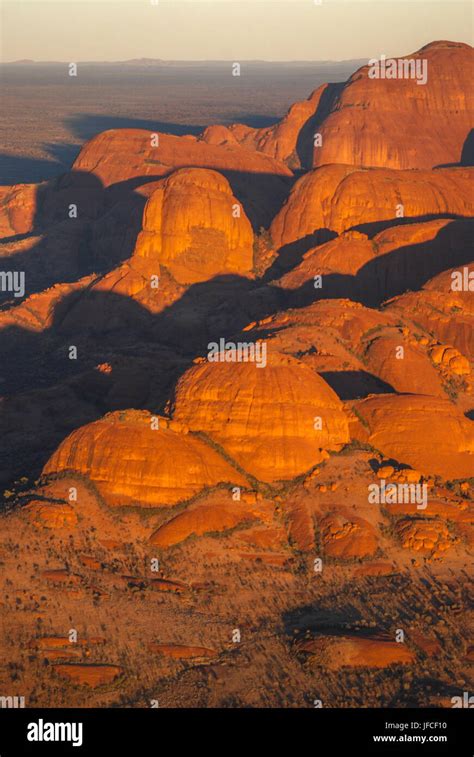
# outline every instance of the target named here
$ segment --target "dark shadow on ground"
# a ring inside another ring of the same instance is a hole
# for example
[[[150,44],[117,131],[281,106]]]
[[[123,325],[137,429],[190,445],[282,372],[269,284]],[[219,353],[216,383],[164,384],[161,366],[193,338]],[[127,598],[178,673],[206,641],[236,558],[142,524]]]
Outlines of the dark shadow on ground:
[[[30,157],[0,153],[0,186],[11,186],[18,184],[37,183],[45,180],[49,180],[65,171],[67,167],[63,162],[55,158],[54,159]]]
[[[101,132],[112,129],[142,129],[179,136],[188,135],[198,135],[209,125],[205,123],[196,124],[171,122],[159,120],[136,118],[89,113],[81,113],[67,118],[64,125],[80,140],[84,142]],[[219,122],[228,125],[236,122],[245,124],[253,128],[263,128],[273,125],[279,121],[280,116],[264,116],[254,113],[244,113],[233,119],[227,118]]]
[[[92,173],[74,170],[37,186],[36,194],[36,210],[31,231],[12,235],[1,240],[1,245],[23,242],[21,249],[10,253],[9,249],[0,246],[0,254],[6,254],[3,270],[27,272],[27,295],[41,291],[59,282],[71,282],[91,273],[106,273],[131,256],[142,224],[143,212],[147,199],[146,192],[137,191],[140,187],[164,179],[176,169],[165,167],[163,174],[140,176],[105,187],[100,179]],[[265,227],[287,198],[293,178],[274,174],[241,172],[225,169],[222,174],[226,177],[236,198],[242,205],[256,233]],[[10,296],[0,293],[0,304],[8,300]]]
[[[156,120],[88,113],[66,117],[64,123],[70,134],[78,142],[43,143],[42,148],[51,158],[0,153],[0,186],[10,186],[23,183],[37,183],[50,180],[69,170],[80,152],[84,142],[88,141],[101,132],[112,129],[141,129],[179,136],[190,135],[198,135],[206,128],[207,124],[183,124]],[[280,116],[264,116],[252,113],[244,113],[233,119],[222,119],[221,124],[228,125],[238,122],[254,128],[265,128],[273,125],[280,120]]]
[[[79,113],[65,119],[64,123],[70,132],[82,142],[86,142],[99,133],[112,129],[144,129],[153,132],[160,132],[180,136],[188,134],[198,135],[206,126],[206,124],[183,124],[150,119],[136,118],[89,113]]]

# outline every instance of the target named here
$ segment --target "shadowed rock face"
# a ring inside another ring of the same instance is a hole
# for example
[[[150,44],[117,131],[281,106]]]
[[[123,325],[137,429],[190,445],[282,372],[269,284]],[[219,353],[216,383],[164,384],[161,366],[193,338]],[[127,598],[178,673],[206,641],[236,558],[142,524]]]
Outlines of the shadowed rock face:
[[[439,341],[454,345],[472,360],[474,356],[474,304],[472,294],[469,290],[459,291],[452,291],[453,274],[457,273],[465,267],[461,265],[455,269],[447,270],[432,278],[420,291],[408,292],[390,301],[386,310],[394,315],[409,312],[413,315],[411,317],[436,336]],[[472,263],[466,267],[468,271],[474,271],[474,267]]]
[[[324,277],[322,287],[319,293],[321,297],[348,296],[370,305],[377,304],[409,289],[414,290],[427,282],[437,273],[456,263],[461,267],[472,259],[472,237],[474,226],[472,219],[452,220],[442,218],[421,223],[407,223],[389,227],[371,237],[358,231],[346,231],[327,243],[309,249],[298,263],[277,281],[279,285],[294,292],[294,299],[303,304],[315,293],[314,277],[319,274]],[[276,274],[284,261],[277,258],[271,272]]]
[[[295,184],[286,203],[272,223],[270,231],[275,247],[281,247],[299,242],[302,253],[325,239],[318,239],[323,229],[337,234],[355,228],[360,231],[377,232],[384,221],[386,226],[394,225],[399,217],[423,220],[425,216],[452,216],[468,217],[473,214],[472,196],[470,190],[474,170],[465,168],[441,169],[434,171],[400,171],[385,169],[362,170],[346,165],[327,165],[307,173]]]
[[[313,92],[307,100],[294,103],[284,118],[274,126],[258,129],[254,129],[242,124],[234,124],[227,128],[223,127],[211,127],[204,133],[203,138],[210,143],[219,144],[240,144],[245,148],[264,153],[284,162],[291,168],[308,167],[308,160],[312,152],[313,136],[308,129],[316,118],[322,119],[327,110],[324,105],[334,86],[325,84]],[[305,151],[302,156],[301,149]]]
[[[473,548],[473,379],[474,337],[471,134],[467,77],[468,46],[438,41],[409,57],[428,62],[428,81],[371,79],[365,66],[343,85],[325,84],[271,127],[209,125],[199,136],[175,136],[128,128],[99,133],[83,148],[72,170],[51,182],[0,189],[1,269],[27,273],[25,298],[1,291],[0,324],[0,479],[8,514],[0,515],[0,608],[7,618],[0,634],[0,653],[13,662],[0,676],[0,690],[14,683],[32,694],[31,706],[148,706],[159,684],[160,706],[310,706],[317,666],[318,694],[327,706],[437,706],[465,685],[469,645],[465,583]],[[426,503],[370,501],[368,491],[383,484],[425,487]],[[83,622],[77,645],[65,637],[64,617]],[[393,640],[397,628],[408,629],[403,645]],[[453,289],[453,275],[465,283]]]

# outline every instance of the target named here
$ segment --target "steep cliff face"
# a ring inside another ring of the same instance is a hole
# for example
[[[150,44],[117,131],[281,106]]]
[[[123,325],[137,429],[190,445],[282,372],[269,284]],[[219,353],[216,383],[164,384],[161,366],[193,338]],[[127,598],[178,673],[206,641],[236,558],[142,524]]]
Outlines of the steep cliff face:
[[[426,83],[418,84],[416,78],[369,78],[370,66],[365,66],[354,73],[336,98],[329,113],[318,130],[321,136],[321,145],[314,148],[312,165],[317,166],[335,162],[368,167],[378,167],[402,169],[413,168],[427,169],[444,164],[458,163],[466,159],[467,141],[474,122],[474,105],[472,89],[472,73],[473,51],[469,45],[459,43],[439,41],[425,46],[416,53],[397,59],[397,69],[413,60],[422,81],[426,71]]]
[[[445,164],[470,163],[472,159],[472,146],[469,136],[474,124],[474,102],[471,83],[473,51],[469,45],[454,42],[438,41],[425,46],[415,53],[392,60],[388,59],[377,69],[373,62],[360,68],[343,85],[324,84],[313,92],[308,99],[293,104],[283,119],[273,126],[259,129],[240,124],[212,127],[204,132],[203,139],[213,145],[241,145],[248,149],[264,153],[285,162],[292,168],[306,168],[338,163],[366,167],[380,167],[401,169],[418,168],[426,169]],[[392,67],[397,76],[392,77]]]
[[[283,119],[273,126],[259,129],[253,129],[242,124],[234,124],[227,128],[226,132],[206,131],[204,138],[215,143],[217,139],[221,144],[238,143],[248,149],[256,150],[284,162],[291,168],[307,167],[306,160],[312,153],[312,146],[314,139],[311,128],[312,119],[319,113],[321,120],[325,114],[324,101],[329,93],[330,85],[324,84],[313,92],[307,100],[297,102],[292,105]],[[221,130],[225,127],[213,127]]]
[[[45,184],[0,188],[1,281],[0,334],[0,496],[0,605],[7,623],[0,623],[0,655],[12,661],[0,681],[30,695],[31,706],[149,706],[148,696],[160,696],[160,706],[302,706],[307,691],[329,706],[450,705],[454,686],[465,689],[469,618],[464,579],[473,551],[473,435],[474,275],[472,260],[472,168],[442,165],[467,161],[466,137],[470,124],[466,66],[472,51],[465,45],[442,42],[427,46],[412,57],[428,64],[426,85],[407,79],[371,79],[365,66],[344,84],[322,86],[273,126],[258,130],[242,124],[209,126],[200,136],[177,137],[129,129],[103,132],[84,147],[72,171]],[[13,298],[7,271],[26,272],[25,297]],[[66,618],[79,628],[77,645],[67,639]],[[395,485],[395,501],[383,502],[384,482]],[[426,505],[418,508],[420,492],[397,486],[422,485]],[[392,640],[396,628],[406,628],[406,645]],[[357,669],[357,686],[344,672]],[[233,642],[238,628],[244,645]]]
[[[218,274],[233,273],[250,273],[253,262],[253,234],[251,225],[241,205],[233,195],[227,179],[215,171],[199,169],[181,169],[159,184],[145,206],[142,231],[137,240],[135,256],[147,259],[154,259],[168,268],[179,284],[188,284],[209,279]]]

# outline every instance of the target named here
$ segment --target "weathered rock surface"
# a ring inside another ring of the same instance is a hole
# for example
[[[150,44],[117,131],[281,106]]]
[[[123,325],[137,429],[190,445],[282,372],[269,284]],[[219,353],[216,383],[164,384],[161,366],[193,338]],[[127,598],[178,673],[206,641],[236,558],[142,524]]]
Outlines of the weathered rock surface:
[[[76,685],[87,686],[94,688],[112,683],[123,673],[122,667],[116,665],[96,664],[69,664],[58,664],[54,665],[55,672],[62,677],[67,679]]]
[[[108,504],[115,506],[128,505],[139,505],[143,507],[154,507],[173,504],[190,498],[204,489],[225,481],[237,484],[246,484],[242,476],[204,442],[188,434],[179,434],[167,429],[151,429],[152,416],[144,411],[128,411],[109,414],[102,419],[79,429],[66,438],[44,468],[44,474],[56,474],[66,471],[76,472],[85,476],[96,485],[98,491]]]
[[[407,393],[432,395],[446,398],[440,376],[432,364],[427,353],[420,347],[405,342],[403,338],[391,336],[393,337],[382,337],[374,339],[369,346],[365,356],[369,369],[397,392],[401,394]]]
[[[295,102],[281,121],[274,125],[266,128],[256,129],[240,124],[234,124],[227,128],[225,132],[212,132],[212,138],[207,129],[204,137],[208,142],[211,137],[213,141],[218,139],[222,140],[221,144],[240,143],[243,147],[264,153],[285,162],[290,168],[307,167],[306,163],[312,152],[312,146],[314,139],[313,131],[310,127],[325,94],[329,94],[330,85],[324,84],[313,92],[307,100]],[[213,127],[221,130],[226,127]]]
[[[191,136],[181,137],[158,132],[158,146],[152,146],[152,139],[154,132],[138,129],[115,129],[100,133],[86,144],[73,165],[73,170],[91,172],[100,179],[104,186],[138,177],[158,177],[166,175],[174,168],[187,167],[198,167],[252,174],[264,173],[291,176],[291,172],[285,164],[269,156],[243,149],[238,146],[217,146]]]
[[[324,517],[319,524],[322,546],[326,555],[336,558],[363,558],[374,554],[378,545],[377,535],[374,528],[365,520],[349,513],[342,508]]]
[[[71,171],[42,184],[0,188],[0,268],[26,274],[25,298],[15,298],[2,277],[0,316],[0,496],[0,658],[0,691],[26,693],[26,707],[154,707],[172,707],[292,707],[315,695],[329,707],[434,706],[465,688],[468,661],[469,595],[466,583],[474,546],[473,457],[474,271],[472,261],[472,117],[466,64],[473,54],[467,45],[438,41],[413,56],[428,61],[428,81],[368,79],[366,66],[344,83],[323,85],[273,126],[257,129],[242,124],[208,126],[201,135],[178,137],[131,129],[107,131],[87,143]],[[201,356],[219,339],[267,348],[264,361],[212,362]],[[384,483],[403,487],[393,504],[367,496]],[[395,643],[395,629],[406,628],[406,644]],[[78,630],[78,643],[69,644],[69,625]]]
[[[270,231],[275,246],[280,247],[299,242],[298,252],[303,253],[325,240],[323,235],[329,232],[337,233],[356,228],[360,231],[373,227],[375,231],[379,231],[381,222],[397,222],[397,218],[410,218],[424,220],[425,216],[445,216],[453,214],[463,217],[472,216],[474,211],[470,186],[472,182],[473,170],[469,168],[444,168],[433,171],[421,170],[399,170],[380,168],[362,170],[351,165],[332,164],[320,167],[303,175],[295,184],[286,203],[271,224]]]
[[[369,398],[357,403],[357,411],[368,426],[368,442],[388,457],[407,464],[426,474],[436,474],[448,480],[471,476],[474,460],[474,432],[472,422],[459,412],[450,401],[433,397],[414,395],[394,395]]]
[[[304,472],[321,460],[321,450],[338,448],[349,440],[347,420],[338,397],[324,381],[298,360],[269,351],[267,367],[259,368],[256,363],[203,362],[194,366],[180,379],[176,391],[174,418],[196,431],[202,431],[221,446],[243,469],[257,478],[268,482],[292,478]]]
[[[396,526],[396,530],[402,544],[403,548],[411,550],[423,555],[430,555],[434,557],[444,556],[444,552],[448,551],[456,540],[450,533],[447,524],[439,520],[423,518],[409,518],[407,519],[401,519]]]
[[[317,130],[321,135],[321,147],[314,147],[313,158],[315,167],[335,162],[371,167],[378,166],[401,169],[410,168],[430,168],[443,164],[460,163],[472,124],[474,106],[470,81],[473,62],[473,50],[469,45],[455,42],[437,41],[423,47],[415,53],[404,56],[398,60],[413,61],[419,66],[426,62],[426,83],[420,84],[413,78],[369,78],[369,66],[364,66],[353,74],[333,101],[331,111]]]
[[[151,544],[158,547],[165,548],[181,542],[193,535],[198,536],[209,533],[225,532],[243,523],[258,520],[271,521],[271,509],[262,505],[250,505],[243,502],[211,501],[198,504],[177,515],[154,532],[150,539]]]
[[[350,297],[372,306],[409,289],[414,290],[425,284],[438,273],[455,265],[464,266],[472,257],[471,242],[473,231],[472,220],[439,219],[420,223],[411,223],[392,226],[370,237],[358,231],[345,231],[333,240],[310,249],[304,254],[302,260],[278,280],[278,285],[295,292],[294,301],[303,303],[310,298]],[[316,290],[314,279],[316,275],[322,276],[322,286]],[[275,272],[279,269],[277,260]]]
[[[463,354],[474,360],[474,298],[469,290],[456,291],[452,289],[452,274],[462,273],[464,266],[438,274],[432,279],[419,291],[406,293],[394,299],[387,304],[386,311],[395,316],[405,313],[410,313],[412,319],[423,326],[426,330],[435,335],[439,342],[454,346]],[[465,266],[467,271],[474,270],[474,266]]]
[[[165,644],[156,642],[152,642],[149,646],[150,652],[175,659],[211,658],[215,658],[218,654],[216,651],[206,647],[182,645],[180,644]]]
[[[36,525],[52,529],[65,528],[74,528],[77,522],[77,515],[72,505],[48,502],[40,500],[33,500],[27,504],[22,512]]]
[[[322,666],[332,670],[338,670],[345,667],[361,668],[359,667],[382,668],[397,664],[409,664],[415,661],[415,654],[403,644],[391,641],[358,637],[339,636],[311,639],[298,646],[298,651],[308,655]]]
[[[32,229],[36,210],[36,204],[38,185],[32,184],[22,184],[11,187],[0,187],[0,237],[8,237],[26,233]]]
[[[209,279],[218,274],[233,273],[250,273],[253,262],[253,235],[251,225],[241,205],[232,194],[228,181],[215,171],[200,169],[182,169],[174,173],[160,184],[150,197],[145,207],[142,230],[137,241],[135,255],[147,259],[154,259],[168,268],[179,284],[188,284]]]

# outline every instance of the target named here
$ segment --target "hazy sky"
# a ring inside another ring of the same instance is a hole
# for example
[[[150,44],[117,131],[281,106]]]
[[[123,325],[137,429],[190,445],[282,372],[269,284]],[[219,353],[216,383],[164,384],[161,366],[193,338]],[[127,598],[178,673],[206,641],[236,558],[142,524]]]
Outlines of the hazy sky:
[[[470,2],[447,0],[323,0],[318,4],[313,0],[157,0],[16,0],[1,0],[1,59],[8,61],[25,58],[74,62],[86,60],[122,60],[141,57],[160,58],[170,60],[335,60],[407,54],[436,39],[447,39],[472,43],[472,6]]]

